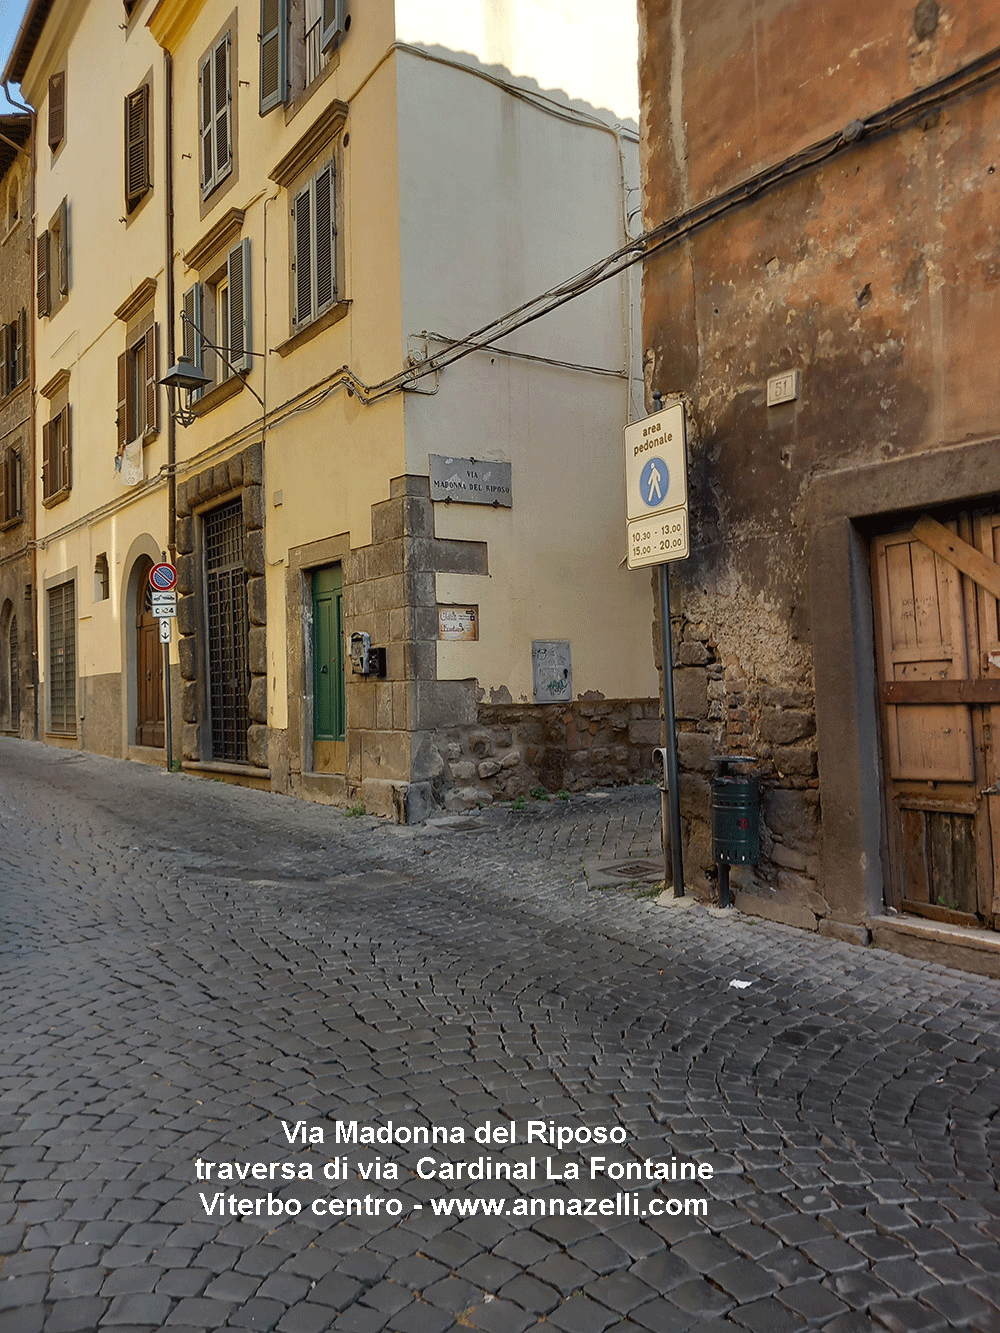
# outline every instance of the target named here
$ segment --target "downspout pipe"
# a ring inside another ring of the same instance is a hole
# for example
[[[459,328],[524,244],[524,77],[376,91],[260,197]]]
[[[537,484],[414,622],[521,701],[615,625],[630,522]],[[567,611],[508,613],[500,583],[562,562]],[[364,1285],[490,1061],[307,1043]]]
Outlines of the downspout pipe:
[[[1,85],[9,104],[31,116],[30,181],[28,211],[31,235],[27,308],[28,352],[30,372],[29,393],[29,422],[31,469],[29,512],[29,538],[31,590],[31,665],[33,708],[33,739],[37,741],[39,734],[39,684],[40,674],[39,651],[40,636],[37,547],[37,520],[35,486],[36,430],[35,415],[36,355],[33,278],[36,268],[35,241],[36,234],[35,217],[36,198],[35,193],[37,150],[37,116],[35,110],[11,94],[8,81],[4,80]]]
[[[165,268],[166,316],[166,354],[168,367],[175,364],[174,210],[173,167],[173,92],[172,61],[171,52],[164,50],[165,123],[165,229],[166,245]],[[173,408],[174,390],[169,390],[170,409],[167,420],[168,484],[168,549],[170,562],[176,564],[176,424]]]

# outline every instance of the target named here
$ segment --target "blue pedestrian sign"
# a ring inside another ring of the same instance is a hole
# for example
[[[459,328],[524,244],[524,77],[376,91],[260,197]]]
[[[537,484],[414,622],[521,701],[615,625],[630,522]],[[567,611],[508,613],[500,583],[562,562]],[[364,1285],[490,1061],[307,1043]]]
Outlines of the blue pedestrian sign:
[[[685,411],[682,401],[676,401],[661,410],[626,427],[624,431],[628,567],[634,568],[686,558],[689,553],[686,435]]]
[[[657,510],[663,507],[664,498],[669,489],[669,470],[665,462],[658,456],[648,460],[642,469],[639,483],[640,497],[645,505],[652,510]]]

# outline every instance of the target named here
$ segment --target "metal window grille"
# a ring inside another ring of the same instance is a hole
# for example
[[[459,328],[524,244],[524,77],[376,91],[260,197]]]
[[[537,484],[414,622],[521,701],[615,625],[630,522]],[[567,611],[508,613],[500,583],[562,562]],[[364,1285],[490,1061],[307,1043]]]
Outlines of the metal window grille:
[[[247,762],[248,756],[249,701],[248,626],[242,500],[238,498],[207,515],[204,526],[205,569],[208,634],[209,693],[213,758],[233,762]]]
[[[48,627],[49,716],[50,730],[73,735],[76,731],[75,588],[72,581],[50,589],[48,595],[49,622]]]
[[[13,730],[19,730],[20,714],[19,649],[17,620],[16,616],[12,616],[9,623],[9,664],[10,686],[9,692],[10,708],[10,725]]]

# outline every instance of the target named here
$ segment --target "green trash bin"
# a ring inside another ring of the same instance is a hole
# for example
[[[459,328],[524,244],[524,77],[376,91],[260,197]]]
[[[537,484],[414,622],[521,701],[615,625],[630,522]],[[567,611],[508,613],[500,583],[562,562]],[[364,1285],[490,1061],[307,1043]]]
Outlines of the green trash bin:
[[[757,774],[736,771],[754,763],[755,759],[749,756],[729,755],[715,757],[716,773],[712,780],[712,820],[713,858],[719,868],[719,905],[729,907],[729,868],[733,865],[757,865],[760,859],[760,786]]]

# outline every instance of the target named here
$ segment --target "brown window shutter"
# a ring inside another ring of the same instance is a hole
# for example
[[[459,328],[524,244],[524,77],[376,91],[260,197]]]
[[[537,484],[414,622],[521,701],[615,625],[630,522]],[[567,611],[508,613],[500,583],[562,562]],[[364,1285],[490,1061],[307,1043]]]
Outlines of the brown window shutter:
[[[295,297],[294,320],[296,327],[302,327],[312,317],[312,263],[311,243],[312,237],[311,208],[311,189],[307,187],[296,198],[293,204],[295,248],[294,264],[295,280]]]
[[[37,290],[37,299],[38,317],[48,316],[51,308],[49,275],[50,269],[49,261],[50,253],[50,233],[46,230],[38,236],[36,250]]]
[[[145,334],[145,362],[146,372],[145,395],[145,438],[155,435],[159,429],[158,416],[158,403],[159,399],[158,388],[158,325],[154,324]]]
[[[43,423],[42,437],[43,441],[43,497],[47,499],[53,494],[53,482],[52,449],[55,421]]]
[[[128,442],[129,436],[128,389],[128,353],[123,353],[118,357],[117,370],[117,395],[118,399],[117,416],[118,451],[122,451]]]
[[[0,522],[6,522],[14,516],[12,512],[13,506],[11,499],[11,489],[8,483],[8,475],[11,466],[12,450],[8,449],[0,462]]]
[[[4,395],[8,394],[14,386],[14,378],[11,372],[11,357],[12,325],[5,324],[0,327],[0,362],[2,362],[2,374],[0,374],[0,391]]]
[[[68,207],[67,202],[64,198],[60,207],[59,222],[59,264],[58,283],[60,295],[65,295],[68,291],[69,281],[68,255],[69,247],[68,220]]]
[[[22,308],[17,318],[18,338],[18,351],[17,380],[18,384],[24,383],[27,378],[28,356],[27,347],[28,331],[26,310]]]
[[[127,208],[134,208],[150,187],[149,173],[148,84],[143,86],[125,98],[125,195]]]
[[[54,151],[63,140],[65,131],[65,72],[63,71],[51,76],[49,80],[48,129],[48,141],[50,148]]]
[[[59,441],[60,447],[59,470],[59,489],[69,489],[71,485],[71,450],[70,427],[70,408],[68,404],[59,415],[62,424]]]

